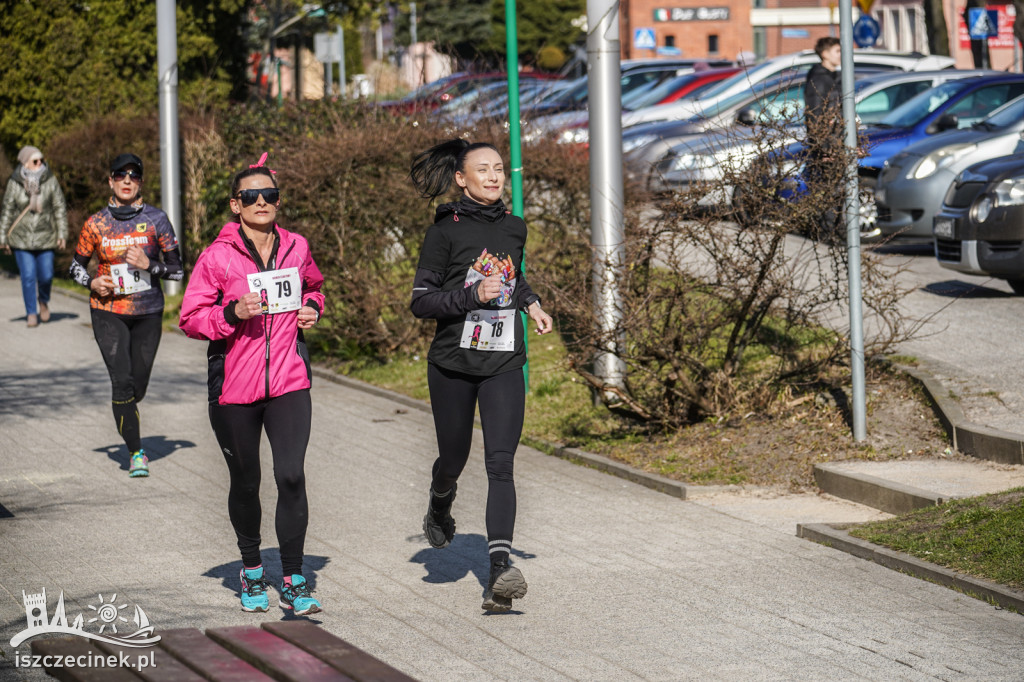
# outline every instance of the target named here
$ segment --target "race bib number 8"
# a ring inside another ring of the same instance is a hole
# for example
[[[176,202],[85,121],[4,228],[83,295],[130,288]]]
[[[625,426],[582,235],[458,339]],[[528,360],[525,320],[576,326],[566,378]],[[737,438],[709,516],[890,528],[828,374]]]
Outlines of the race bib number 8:
[[[467,314],[461,339],[460,347],[480,351],[515,351],[515,310],[476,310]]]
[[[287,268],[251,274],[247,276],[250,291],[260,295],[261,307],[263,314],[272,314],[297,310],[301,308],[302,291],[300,278],[297,267]]]
[[[125,263],[123,264],[112,264],[110,267],[116,295],[125,295],[137,293],[151,289],[151,276],[149,272],[145,270],[141,270]]]

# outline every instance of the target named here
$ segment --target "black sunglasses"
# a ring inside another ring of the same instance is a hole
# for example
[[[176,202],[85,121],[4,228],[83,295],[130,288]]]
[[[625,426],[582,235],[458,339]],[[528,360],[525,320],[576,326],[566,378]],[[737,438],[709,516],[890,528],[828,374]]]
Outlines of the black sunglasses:
[[[126,170],[122,170],[116,171],[111,174],[111,178],[116,182],[122,181],[126,178],[139,181],[142,179],[142,173],[139,171],[130,169]]]
[[[256,203],[261,194],[267,204],[276,204],[280,197],[280,192],[278,188],[270,187],[271,188],[251,189],[240,190],[235,197],[239,199],[243,207],[248,207]]]

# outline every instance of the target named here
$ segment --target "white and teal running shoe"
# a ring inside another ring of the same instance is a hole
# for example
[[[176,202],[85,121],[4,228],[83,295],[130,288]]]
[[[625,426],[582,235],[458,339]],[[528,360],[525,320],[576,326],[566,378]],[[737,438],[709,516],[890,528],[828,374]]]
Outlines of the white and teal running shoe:
[[[243,611],[250,612],[266,612],[269,608],[269,599],[267,592],[270,588],[269,582],[264,579],[264,570],[261,566],[254,569],[243,568],[240,572],[241,588],[241,602]]]
[[[294,573],[291,577],[291,585],[282,582],[280,606],[285,609],[294,609],[295,615],[303,615],[315,613],[322,611],[322,607],[319,601],[310,596],[311,591],[304,577]]]
[[[149,473],[148,460],[144,450],[140,450],[131,454],[129,473],[129,477],[148,477]]]

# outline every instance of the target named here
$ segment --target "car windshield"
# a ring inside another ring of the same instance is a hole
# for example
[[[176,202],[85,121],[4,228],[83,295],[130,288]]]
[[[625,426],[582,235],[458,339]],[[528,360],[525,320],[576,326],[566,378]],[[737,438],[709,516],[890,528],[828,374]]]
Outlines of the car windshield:
[[[984,120],[988,128],[996,129],[1007,127],[1014,124],[1018,124],[1024,117],[1024,96],[1015,99],[996,110]]]
[[[476,89],[472,89],[452,99],[440,107],[440,111],[448,113],[464,109],[477,102],[485,102],[492,97],[498,95],[502,89],[507,87],[506,83],[502,82],[488,84]]]
[[[916,125],[936,110],[951,98],[969,86],[970,79],[963,79],[944,83],[936,87],[926,91],[909,100],[895,109],[882,119],[877,125],[881,127],[902,128],[909,128]]]

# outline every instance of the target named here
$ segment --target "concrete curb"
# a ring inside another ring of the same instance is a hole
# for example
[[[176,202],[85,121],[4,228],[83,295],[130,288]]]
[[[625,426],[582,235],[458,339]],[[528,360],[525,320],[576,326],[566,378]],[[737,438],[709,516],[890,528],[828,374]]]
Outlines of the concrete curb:
[[[947,499],[943,495],[912,486],[901,484],[866,474],[844,471],[835,464],[815,464],[814,469],[815,482],[821,490],[837,497],[863,504],[879,510],[893,514],[902,514],[919,508],[943,504]]]
[[[968,421],[961,407],[949,394],[949,390],[942,385],[927,368],[927,360],[923,366],[914,367],[893,362],[893,367],[907,374],[917,381],[933,404],[935,413],[952,440],[954,449],[977,458],[1008,464],[1024,464],[1024,436],[976,424]]]
[[[840,550],[852,555],[907,574],[958,590],[968,595],[997,605],[1024,614],[1024,594],[993,582],[960,574],[946,568],[920,560],[908,554],[887,549],[849,535],[847,530],[851,524],[797,524],[797,536]]]

